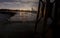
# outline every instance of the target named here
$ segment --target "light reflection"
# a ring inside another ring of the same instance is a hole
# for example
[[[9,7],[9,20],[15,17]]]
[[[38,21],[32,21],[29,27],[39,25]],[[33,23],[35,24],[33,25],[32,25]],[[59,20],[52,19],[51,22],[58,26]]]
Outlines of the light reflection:
[[[20,8],[20,10],[31,10],[31,8]]]

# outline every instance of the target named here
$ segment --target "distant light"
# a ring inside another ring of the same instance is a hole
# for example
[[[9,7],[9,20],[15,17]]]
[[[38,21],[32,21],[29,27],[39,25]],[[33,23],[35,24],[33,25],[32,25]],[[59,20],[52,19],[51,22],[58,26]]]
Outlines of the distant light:
[[[30,8],[20,8],[20,10],[33,10]]]

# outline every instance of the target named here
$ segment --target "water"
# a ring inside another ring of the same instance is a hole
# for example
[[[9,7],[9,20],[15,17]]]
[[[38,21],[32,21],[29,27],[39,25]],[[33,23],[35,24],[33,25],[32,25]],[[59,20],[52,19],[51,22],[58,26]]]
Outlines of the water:
[[[36,18],[36,13],[26,12],[17,12],[17,14],[10,18],[10,21],[34,21]]]
[[[0,21],[2,21],[9,20],[7,19],[11,16],[10,15],[6,14],[0,14]]]
[[[1,37],[0,38],[2,37],[3,38],[28,38],[32,37],[34,29],[34,25],[36,24],[31,22],[27,23],[29,22],[25,23],[27,22],[23,23],[18,22],[12,23],[6,22],[8,23],[1,25],[0,23],[1,28],[0,26],[0,33]],[[36,14],[34,13],[29,13],[23,12],[19,13],[21,12],[17,12],[17,14],[10,18],[10,21],[31,21],[35,20],[36,16]],[[4,19],[8,18],[9,15],[1,15],[1,17],[4,17],[0,19]]]

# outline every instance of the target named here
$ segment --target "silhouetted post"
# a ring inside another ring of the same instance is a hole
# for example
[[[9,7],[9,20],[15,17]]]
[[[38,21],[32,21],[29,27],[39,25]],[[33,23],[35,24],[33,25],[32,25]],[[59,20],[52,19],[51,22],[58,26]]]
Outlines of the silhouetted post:
[[[54,0],[53,2],[49,2],[49,8],[48,13],[49,11],[48,16],[49,19],[50,17],[53,21],[52,12],[53,14],[53,6],[55,2]]]
[[[44,19],[43,30],[43,38],[45,38],[46,28],[47,24],[48,12],[49,8],[49,4],[50,0],[46,0],[46,10]]]
[[[36,33],[38,21],[40,10],[40,0],[39,0],[38,9],[37,15],[36,19],[35,26],[34,32]]]
[[[41,0],[42,4],[42,7],[41,12],[42,10],[41,14],[42,14],[40,18],[39,17],[38,22],[40,22],[42,17],[44,17],[44,12],[45,6],[45,2],[44,2]]]
[[[42,10],[42,18],[44,16],[44,12],[45,4],[42,0],[42,6],[43,4],[42,8],[41,12]]]
[[[54,19],[55,25],[56,25],[58,18],[58,9],[60,5],[59,1],[60,3],[60,0],[55,0],[55,8]]]

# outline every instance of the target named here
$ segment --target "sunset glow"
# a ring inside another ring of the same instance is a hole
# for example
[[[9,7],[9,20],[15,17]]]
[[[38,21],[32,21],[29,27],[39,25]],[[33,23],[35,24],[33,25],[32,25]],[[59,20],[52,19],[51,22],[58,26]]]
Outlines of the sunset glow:
[[[24,10],[31,10],[32,6],[36,11],[36,9],[38,5],[38,0],[0,0],[0,9],[11,9]]]
[[[20,10],[31,10],[31,8],[20,8]]]

